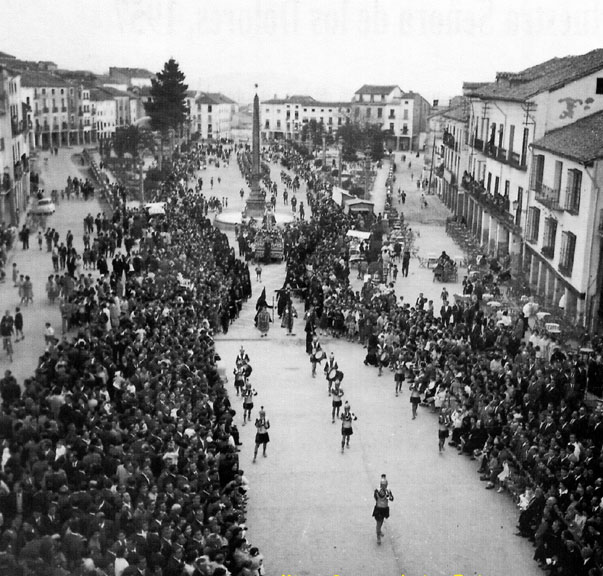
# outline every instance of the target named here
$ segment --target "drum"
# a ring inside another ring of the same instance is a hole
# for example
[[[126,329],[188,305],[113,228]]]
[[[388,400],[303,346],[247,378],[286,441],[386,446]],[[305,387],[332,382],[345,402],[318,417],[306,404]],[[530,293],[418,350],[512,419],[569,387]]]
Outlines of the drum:
[[[338,370],[337,369],[336,378],[337,380],[342,381],[344,377],[344,373],[342,371]]]
[[[379,357],[380,362],[383,364],[387,364],[389,357],[388,353],[384,351],[381,354]]]
[[[247,378],[251,375],[252,371],[252,367],[248,364],[245,364],[245,366],[243,368],[244,373]]]
[[[336,368],[332,368],[327,374],[327,379],[330,381],[334,381],[337,376],[338,372]]]
[[[320,362],[326,358],[326,354],[321,350],[320,350],[315,353],[311,355],[311,361],[319,363]]]

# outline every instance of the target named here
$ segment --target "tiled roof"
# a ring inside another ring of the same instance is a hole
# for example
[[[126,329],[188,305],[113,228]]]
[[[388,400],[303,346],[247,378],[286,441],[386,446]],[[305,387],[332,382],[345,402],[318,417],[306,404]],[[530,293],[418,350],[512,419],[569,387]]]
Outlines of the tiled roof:
[[[112,94],[110,93],[108,88],[103,88],[98,87],[90,89],[90,101],[105,101],[114,99]]]
[[[470,115],[469,105],[459,105],[451,106],[441,110],[439,110],[429,116],[429,118],[441,117],[456,121],[463,122],[468,122]]]
[[[364,85],[354,93],[356,94],[388,94],[398,87],[397,85],[384,85],[380,86],[376,85]]]
[[[539,93],[555,89],[603,68],[603,49],[597,49],[583,55],[562,57],[552,59],[517,73],[501,72],[497,73],[497,81],[475,89],[471,95],[487,99],[496,99],[518,101],[523,101]]]
[[[263,101],[260,104],[286,105],[289,104],[305,106],[309,106],[323,108],[352,108],[352,102],[338,102],[318,101],[310,96],[301,96],[295,95],[284,99],[274,99]]]
[[[214,99],[218,101],[218,103],[233,104],[236,102],[221,93],[208,93],[209,96]]]
[[[2,52],[0,52],[0,60],[9,59],[16,59],[16,57],[6,53]]]
[[[305,95],[294,95],[283,99],[275,98],[268,100],[262,101],[262,104],[295,104],[308,106],[309,105],[316,105],[317,101],[313,97]]]
[[[603,111],[583,118],[569,125],[550,131],[543,137],[532,144],[534,148],[547,151],[572,159],[581,163],[586,163],[603,157]]]
[[[123,74],[130,77],[130,78],[135,77],[151,78],[155,76],[155,74],[145,69],[138,68],[116,67],[109,67],[109,72],[110,76],[113,72]]]
[[[21,78],[21,85],[28,87],[68,87],[70,84],[58,76],[50,73],[28,70],[23,70]]]
[[[104,90],[110,94],[115,97],[130,97],[130,93],[122,91],[110,86],[104,86],[103,89]]]

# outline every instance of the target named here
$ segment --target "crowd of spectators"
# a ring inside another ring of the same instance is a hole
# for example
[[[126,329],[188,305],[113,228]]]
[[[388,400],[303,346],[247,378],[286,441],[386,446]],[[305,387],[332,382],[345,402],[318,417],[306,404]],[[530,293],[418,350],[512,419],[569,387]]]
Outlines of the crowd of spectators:
[[[387,365],[397,371],[412,391],[420,395],[421,404],[437,411],[451,431],[451,445],[480,463],[478,471],[487,488],[511,494],[521,508],[517,534],[531,539],[535,545],[535,558],[549,573],[559,576],[600,575],[603,564],[603,453],[603,418],[600,406],[588,401],[587,391],[601,393],[603,343],[596,337],[590,341],[591,349],[579,350],[566,347],[549,335],[539,333],[521,311],[511,317],[501,317],[479,301],[441,302],[446,315],[438,315],[434,305],[420,295],[417,299],[397,298],[392,285],[376,285],[368,280],[358,292],[350,287],[344,236],[351,223],[331,199],[327,187],[311,181],[312,221],[295,223],[286,235],[293,245],[289,252],[287,282],[305,301],[307,344],[318,329],[336,336],[344,334],[366,346],[368,363],[379,366],[377,351],[386,351]],[[310,168],[306,165],[300,173],[307,174]]]
[[[232,407],[217,368],[213,332],[227,327],[251,292],[248,266],[236,258],[226,236],[213,227],[206,217],[206,202],[189,167],[199,165],[200,148],[179,156],[155,200],[166,202],[165,217],[151,226],[144,226],[141,239],[118,273],[106,271],[94,282],[68,275],[74,287],[64,302],[88,305],[85,316],[79,318],[75,336],[52,341],[20,394],[5,395],[0,413],[1,464],[0,483],[0,574],[66,575],[71,574],[143,575],[256,576],[262,573],[262,556],[247,544],[245,533],[247,479],[237,465],[239,439]],[[130,230],[138,215],[122,208],[113,222]],[[0,382],[0,389],[14,390],[14,377],[8,371]]]

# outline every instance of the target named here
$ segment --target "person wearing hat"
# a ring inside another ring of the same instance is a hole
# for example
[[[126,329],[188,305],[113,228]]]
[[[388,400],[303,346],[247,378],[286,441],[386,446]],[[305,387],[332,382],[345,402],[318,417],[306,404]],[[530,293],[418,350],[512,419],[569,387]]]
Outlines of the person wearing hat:
[[[268,431],[270,427],[270,422],[266,418],[266,413],[263,406],[262,405],[258,417],[255,421],[256,431],[254,455],[253,462],[255,462],[260,444],[263,446],[263,456],[266,457],[266,453],[267,443],[270,441]]]
[[[342,427],[341,431],[342,435],[341,449],[343,454],[345,446],[349,447],[349,443],[350,437],[353,433],[352,422],[358,419],[351,411],[348,401],[346,401],[344,406],[344,410],[340,417],[342,421]]]
[[[374,494],[375,504],[372,515],[376,521],[376,531],[378,544],[381,544],[382,530],[383,523],[386,518],[389,518],[389,502],[394,500],[394,497],[392,493],[388,488],[388,482],[385,474],[381,474],[380,487],[374,490]]]

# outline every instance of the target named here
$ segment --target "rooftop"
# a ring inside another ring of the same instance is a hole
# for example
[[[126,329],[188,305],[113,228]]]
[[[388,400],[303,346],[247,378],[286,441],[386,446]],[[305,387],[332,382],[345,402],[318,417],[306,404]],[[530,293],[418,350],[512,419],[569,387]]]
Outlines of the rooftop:
[[[603,68],[603,49],[596,49],[586,54],[575,56],[568,56],[552,59],[519,72],[501,72],[497,73],[495,82],[489,83],[484,86],[477,86],[471,90],[471,95],[486,99],[495,99],[515,101],[523,101],[540,93],[557,89],[569,83]]]
[[[394,89],[399,88],[397,85],[369,85],[365,84],[359,89],[354,94],[387,94],[391,93]]]
[[[540,139],[532,144],[533,148],[551,152],[584,164],[603,158],[603,111],[585,117],[566,126],[548,132]]]
[[[122,74],[130,77],[145,78],[154,78],[155,74],[145,69],[139,68],[117,67],[109,67],[109,75],[118,74]]]
[[[68,87],[69,83],[56,75],[45,72],[30,70],[23,70],[21,77],[21,85],[27,87]]]

